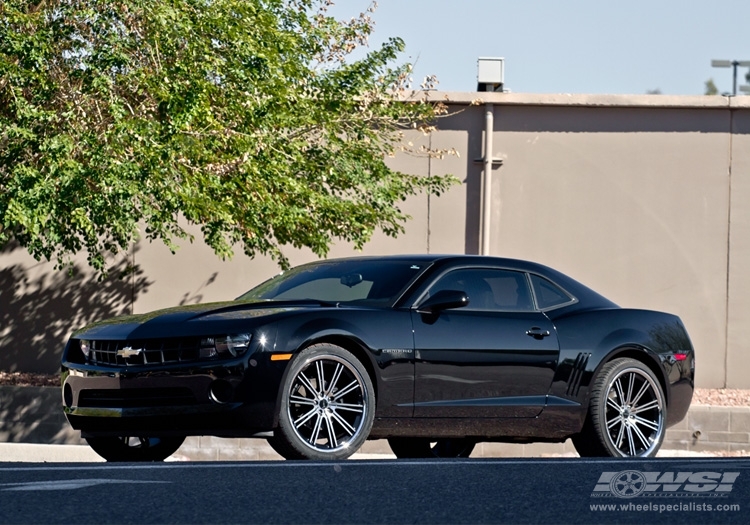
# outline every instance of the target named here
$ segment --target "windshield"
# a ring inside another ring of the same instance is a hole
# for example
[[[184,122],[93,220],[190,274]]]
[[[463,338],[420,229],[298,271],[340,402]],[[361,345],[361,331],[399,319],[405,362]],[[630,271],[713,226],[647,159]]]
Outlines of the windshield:
[[[385,261],[381,260],[352,259],[345,260],[317,262],[297,267],[282,273],[252,289],[238,298],[238,300],[311,300],[336,303],[357,303],[389,305],[393,303],[427,265],[423,262],[404,260]]]

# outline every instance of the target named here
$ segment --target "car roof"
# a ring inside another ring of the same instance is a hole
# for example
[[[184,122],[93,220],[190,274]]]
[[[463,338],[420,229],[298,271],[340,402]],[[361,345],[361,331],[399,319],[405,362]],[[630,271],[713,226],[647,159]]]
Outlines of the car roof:
[[[417,261],[426,263],[431,262],[456,263],[479,264],[486,264],[496,266],[505,266],[519,269],[527,271],[545,273],[554,269],[538,263],[526,260],[511,258],[470,254],[399,254],[397,255],[374,255],[334,258],[316,261],[308,264],[354,260],[375,261],[381,260],[386,261],[397,261],[412,262]]]
[[[393,255],[357,256],[353,257],[335,258],[317,261],[317,263],[321,263],[351,260],[420,262],[424,264],[431,263],[439,266],[468,265],[484,265],[500,267],[538,274],[551,280],[578,299],[577,308],[583,308],[596,307],[600,308],[617,307],[617,305],[597,292],[573,278],[548,266],[528,260],[491,256],[468,254],[401,254]]]

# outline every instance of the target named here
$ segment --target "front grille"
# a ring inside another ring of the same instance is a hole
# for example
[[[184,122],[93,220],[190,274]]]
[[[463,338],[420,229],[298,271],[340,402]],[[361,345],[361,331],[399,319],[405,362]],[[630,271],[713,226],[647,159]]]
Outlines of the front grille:
[[[80,392],[78,406],[83,407],[131,408],[142,407],[181,406],[193,405],[197,403],[195,397],[190,389],[186,388],[140,388],[138,389],[85,389]]]
[[[98,340],[90,342],[91,347],[87,363],[96,365],[125,366],[152,365],[178,363],[198,360],[200,356],[200,338],[172,338],[157,340],[106,341]]]

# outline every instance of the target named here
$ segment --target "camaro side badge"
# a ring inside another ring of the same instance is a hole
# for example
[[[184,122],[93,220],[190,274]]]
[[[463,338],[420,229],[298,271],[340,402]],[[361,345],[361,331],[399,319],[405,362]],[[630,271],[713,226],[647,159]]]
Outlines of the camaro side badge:
[[[119,357],[128,358],[140,355],[143,349],[134,349],[129,346],[118,350],[116,355]]]

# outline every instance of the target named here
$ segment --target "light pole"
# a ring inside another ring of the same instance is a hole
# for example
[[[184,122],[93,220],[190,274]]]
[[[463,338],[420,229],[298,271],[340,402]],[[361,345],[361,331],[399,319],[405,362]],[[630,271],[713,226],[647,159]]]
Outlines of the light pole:
[[[712,67],[726,68],[733,67],[733,95],[736,96],[737,92],[737,66],[746,67],[750,67],[750,61],[724,60],[717,60],[715,59],[710,62]]]

